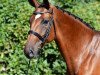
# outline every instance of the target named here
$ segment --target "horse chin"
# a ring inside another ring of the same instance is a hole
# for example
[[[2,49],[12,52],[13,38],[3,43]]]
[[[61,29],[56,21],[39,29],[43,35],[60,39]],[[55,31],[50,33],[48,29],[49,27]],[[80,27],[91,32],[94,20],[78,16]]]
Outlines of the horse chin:
[[[33,50],[32,48],[28,48],[28,50],[24,50],[24,52],[25,56],[29,59],[33,59],[31,58],[35,59],[39,58],[40,54],[41,48],[37,48]]]
[[[36,50],[38,51],[33,51],[34,53],[33,57],[34,59],[38,59],[39,58],[41,49]]]
[[[40,55],[40,51],[42,50],[38,49],[36,50],[31,50],[33,51],[29,53],[29,59],[33,59],[31,58],[35,59],[38,59]]]

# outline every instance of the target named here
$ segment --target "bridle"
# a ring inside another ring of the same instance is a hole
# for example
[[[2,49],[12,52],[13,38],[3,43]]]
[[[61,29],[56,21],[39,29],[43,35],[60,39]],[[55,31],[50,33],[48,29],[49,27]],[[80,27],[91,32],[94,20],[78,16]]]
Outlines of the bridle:
[[[52,16],[48,22],[49,24],[47,25],[49,25],[44,35],[45,36],[42,36],[38,33],[32,30],[29,30],[28,34],[32,34],[36,36],[36,38],[37,36],[39,40],[43,42],[41,43],[44,43],[48,36],[49,36],[51,27],[52,27],[53,24],[54,26],[54,21]],[[35,12],[33,13],[34,15],[41,14],[49,13],[52,14],[52,12],[48,11],[46,12]]]

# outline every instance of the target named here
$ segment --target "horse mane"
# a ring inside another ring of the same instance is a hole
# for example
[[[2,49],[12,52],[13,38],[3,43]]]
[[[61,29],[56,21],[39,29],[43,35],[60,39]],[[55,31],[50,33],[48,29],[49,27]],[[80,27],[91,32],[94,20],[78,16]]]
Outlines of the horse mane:
[[[74,17],[76,18],[74,19],[77,19],[87,26],[88,27],[93,30],[95,30],[95,28],[90,25],[90,24],[86,22],[82,19],[68,11],[65,10],[57,6],[56,7],[56,8],[62,11],[64,12],[62,13],[66,13]]]
[[[72,16],[76,18],[74,19],[77,19],[87,26],[88,27],[93,30],[95,30],[95,28],[90,25],[90,24],[86,22],[82,19],[68,11],[65,10],[57,6],[55,6],[56,8],[62,11],[64,12],[62,13],[67,13]],[[39,8],[44,7],[44,8],[48,9],[47,5],[42,3],[43,4],[40,4]]]

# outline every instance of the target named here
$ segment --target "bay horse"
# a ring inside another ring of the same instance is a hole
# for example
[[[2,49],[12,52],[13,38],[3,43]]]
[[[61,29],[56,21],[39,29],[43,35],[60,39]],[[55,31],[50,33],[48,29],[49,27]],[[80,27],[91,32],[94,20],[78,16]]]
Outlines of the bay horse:
[[[69,75],[100,75],[100,31],[93,30],[91,27],[79,18],[75,16],[69,12],[66,12],[50,4],[48,0],[43,0],[43,2],[41,5],[38,1],[34,0],[28,0],[30,4],[34,7],[35,7],[35,10],[30,19],[30,29],[26,45],[24,51],[25,55],[30,59],[39,55],[40,48],[42,48],[44,44],[53,40],[57,43],[59,49],[66,62],[66,64],[68,68],[68,70],[67,70]]]

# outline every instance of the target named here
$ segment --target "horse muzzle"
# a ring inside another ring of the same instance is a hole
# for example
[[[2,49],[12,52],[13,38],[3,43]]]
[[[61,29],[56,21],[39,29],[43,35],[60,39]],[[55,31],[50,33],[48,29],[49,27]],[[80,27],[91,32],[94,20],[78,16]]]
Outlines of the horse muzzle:
[[[25,56],[29,59],[36,58],[38,58],[40,53],[40,50],[38,49],[35,50],[31,48],[26,49],[28,48],[25,48],[24,51]]]

